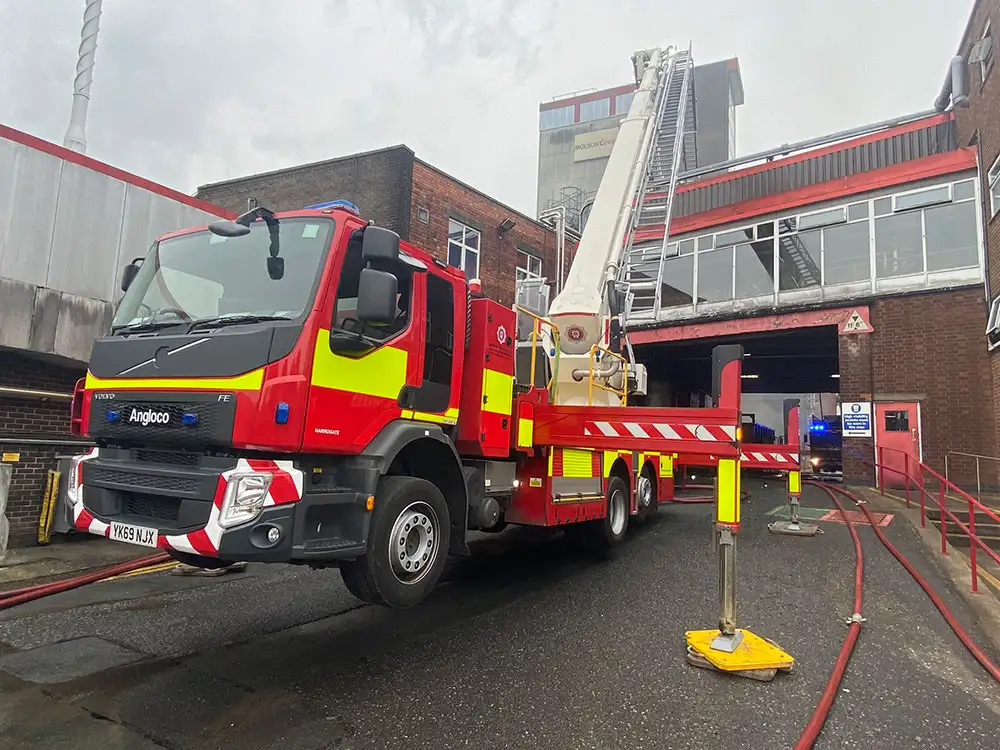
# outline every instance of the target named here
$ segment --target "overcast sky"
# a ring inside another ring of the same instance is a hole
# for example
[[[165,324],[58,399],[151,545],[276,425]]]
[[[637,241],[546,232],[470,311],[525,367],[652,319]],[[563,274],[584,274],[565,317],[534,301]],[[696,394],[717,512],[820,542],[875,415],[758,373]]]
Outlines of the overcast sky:
[[[747,97],[737,116],[737,148],[741,154],[932,107],[974,1],[970,0],[404,0],[105,0],[88,125],[88,155],[191,194],[199,184],[400,143],[408,144],[421,158],[525,212],[534,215],[539,103],[562,93],[629,82],[633,49],[692,41],[696,63],[738,56]],[[0,0],[0,122],[61,144],[68,120],[84,0]]]

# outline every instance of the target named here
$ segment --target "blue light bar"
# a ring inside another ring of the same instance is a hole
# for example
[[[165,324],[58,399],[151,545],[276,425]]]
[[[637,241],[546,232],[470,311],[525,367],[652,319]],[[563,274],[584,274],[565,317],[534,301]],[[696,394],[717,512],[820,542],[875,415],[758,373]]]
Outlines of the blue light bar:
[[[304,207],[304,210],[315,210],[331,208],[342,208],[356,215],[360,216],[360,211],[354,204],[346,200],[340,199],[309,205]]]
[[[106,422],[115,422],[119,420],[120,416],[120,412],[116,411],[107,411],[106,414]]]
[[[181,421],[183,425],[191,426],[196,425],[198,421],[198,417],[197,413],[184,413],[182,416]]]

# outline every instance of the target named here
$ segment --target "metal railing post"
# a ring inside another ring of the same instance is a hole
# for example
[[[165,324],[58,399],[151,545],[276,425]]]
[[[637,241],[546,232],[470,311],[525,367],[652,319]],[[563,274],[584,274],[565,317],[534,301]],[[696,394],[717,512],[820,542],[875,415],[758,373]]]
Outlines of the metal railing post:
[[[908,509],[911,505],[910,492],[909,462],[909,457],[907,453],[904,453],[904,471],[905,491],[906,505]]]
[[[875,461],[878,480],[878,488],[883,497],[885,494],[885,479],[884,456],[884,448],[878,448],[876,452]]]
[[[921,524],[921,528],[926,528],[926,513],[925,506],[926,484],[923,465],[921,464],[919,468],[920,512]]]
[[[977,455],[976,460],[977,489],[977,499],[981,501],[982,499],[981,479],[980,470],[980,459]]]
[[[971,497],[968,502],[968,507],[969,515],[968,526],[970,541],[970,563],[972,579],[972,593],[978,593],[977,551],[978,540],[975,533],[975,511],[974,504]]]
[[[939,496],[938,500],[939,508],[939,516],[941,535],[941,553],[947,556],[946,523],[946,519],[944,507],[945,497],[945,486],[944,482],[939,481]]]

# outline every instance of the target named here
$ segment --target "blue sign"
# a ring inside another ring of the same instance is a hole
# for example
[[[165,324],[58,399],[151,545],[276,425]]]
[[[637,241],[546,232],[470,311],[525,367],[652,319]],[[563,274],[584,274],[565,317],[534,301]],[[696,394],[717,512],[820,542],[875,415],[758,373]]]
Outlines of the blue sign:
[[[842,433],[843,437],[872,437],[871,405],[869,402],[849,402],[841,404]]]

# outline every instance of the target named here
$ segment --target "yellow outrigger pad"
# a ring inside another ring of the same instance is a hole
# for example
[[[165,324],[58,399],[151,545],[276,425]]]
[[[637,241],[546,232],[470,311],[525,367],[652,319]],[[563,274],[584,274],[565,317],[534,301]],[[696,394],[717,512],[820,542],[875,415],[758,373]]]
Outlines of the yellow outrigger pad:
[[[744,636],[732,653],[711,648],[711,643],[719,634],[719,629],[686,631],[685,636],[689,648],[705,659],[718,670],[728,672],[740,672],[756,670],[790,670],[794,664],[794,658],[769,641],[741,628],[736,631]]]

